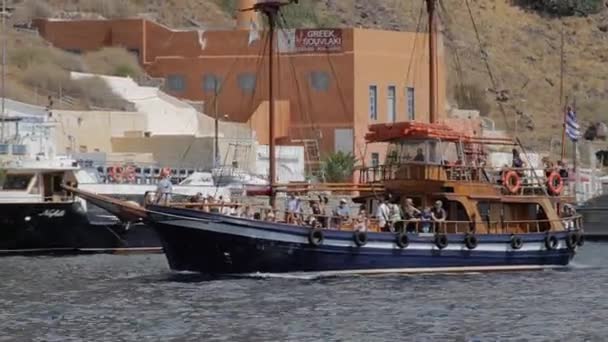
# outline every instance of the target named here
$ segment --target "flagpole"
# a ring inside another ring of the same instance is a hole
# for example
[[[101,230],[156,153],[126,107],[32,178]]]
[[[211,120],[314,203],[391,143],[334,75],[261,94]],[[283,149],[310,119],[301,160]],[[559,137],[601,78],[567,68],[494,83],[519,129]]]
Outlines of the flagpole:
[[[562,131],[561,152],[561,156],[560,160],[564,160],[565,159],[566,149],[566,125],[568,110],[568,97],[566,96],[565,104],[563,108],[563,124]]]

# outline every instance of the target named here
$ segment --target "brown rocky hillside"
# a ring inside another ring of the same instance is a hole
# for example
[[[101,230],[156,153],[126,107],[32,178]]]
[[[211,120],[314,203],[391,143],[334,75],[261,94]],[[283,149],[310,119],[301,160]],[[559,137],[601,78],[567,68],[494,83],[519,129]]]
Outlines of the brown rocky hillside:
[[[587,17],[579,16],[556,18],[523,9],[514,4],[515,0],[440,0],[440,14],[445,44],[448,51],[449,80],[448,91],[451,103],[466,107],[478,107],[483,113],[496,121],[497,126],[513,130],[517,121],[517,133],[529,144],[547,151],[552,137],[558,138],[561,128],[561,111],[559,107],[561,31],[564,30],[565,52],[564,94],[576,100],[578,112],[584,123],[599,120],[608,121],[608,71],[605,67],[608,57],[608,9]],[[144,15],[174,27],[198,26],[209,29],[230,27],[233,23],[234,0],[50,0],[46,1],[13,1],[19,5],[36,3],[54,15],[73,17],[75,12],[94,12],[109,17]],[[423,17],[422,25],[418,25],[423,0],[300,0],[300,4],[286,15],[289,24],[293,26],[355,26],[401,30],[425,29]],[[473,26],[467,2],[478,30],[479,41]],[[488,65],[493,75],[494,82],[489,78]]]

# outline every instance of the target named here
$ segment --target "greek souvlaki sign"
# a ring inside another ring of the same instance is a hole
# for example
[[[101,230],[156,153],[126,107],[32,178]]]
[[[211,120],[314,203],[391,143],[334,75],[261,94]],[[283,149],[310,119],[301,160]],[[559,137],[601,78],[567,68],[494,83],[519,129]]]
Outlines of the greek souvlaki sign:
[[[56,218],[65,216],[65,210],[59,209],[47,209],[37,215],[40,216],[50,218]]]
[[[341,52],[343,49],[343,44],[342,29],[294,29],[279,31],[278,44],[279,51],[285,53],[310,52]]]

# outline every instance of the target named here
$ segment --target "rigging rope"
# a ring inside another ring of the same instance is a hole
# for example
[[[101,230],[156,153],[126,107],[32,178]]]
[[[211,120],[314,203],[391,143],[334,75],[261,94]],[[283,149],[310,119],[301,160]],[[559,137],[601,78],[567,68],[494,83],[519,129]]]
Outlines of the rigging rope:
[[[489,57],[483,48],[478,28],[470,6],[469,0],[465,0],[465,2],[472,24],[479,47],[481,58],[483,61],[489,76],[495,93],[498,93],[497,83],[488,60]],[[510,125],[508,121],[506,112],[502,104],[503,103],[498,102],[498,105],[503,117],[505,123],[505,127],[509,130],[511,129]]]

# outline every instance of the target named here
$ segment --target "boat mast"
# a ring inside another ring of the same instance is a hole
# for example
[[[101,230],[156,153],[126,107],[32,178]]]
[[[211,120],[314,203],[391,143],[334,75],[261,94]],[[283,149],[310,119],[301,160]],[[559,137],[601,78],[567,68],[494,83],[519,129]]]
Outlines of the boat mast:
[[[435,85],[437,71],[436,68],[436,46],[435,23],[435,10],[436,0],[426,0],[427,5],[428,19],[429,48],[429,86],[430,90],[429,95],[429,120],[431,124],[437,122],[437,114],[436,101],[437,97],[436,90],[436,83]]]
[[[270,205],[274,207],[275,197],[274,187],[276,180],[276,167],[275,144],[275,127],[274,123],[275,119],[275,113],[273,85],[274,72],[273,68],[274,46],[274,35],[276,24],[277,15],[282,7],[290,4],[295,1],[291,0],[289,2],[279,1],[267,1],[258,3],[253,6],[253,10],[263,13],[267,18],[269,29],[268,33],[270,42],[269,46],[268,65],[268,74],[269,82],[268,86],[269,96],[269,172],[270,194]]]

